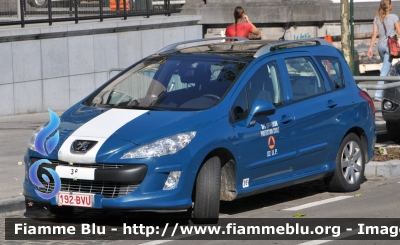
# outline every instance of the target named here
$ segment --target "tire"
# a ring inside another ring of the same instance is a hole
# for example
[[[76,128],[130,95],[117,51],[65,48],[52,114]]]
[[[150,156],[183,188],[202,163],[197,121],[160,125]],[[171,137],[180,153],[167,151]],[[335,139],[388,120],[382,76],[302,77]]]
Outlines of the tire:
[[[53,214],[58,215],[68,215],[73,213],[74,209],[74,207],[62,206],[55,206],[51,205],[49,206],[48,207],[48,211]]]
[[[196,179],[196,183],[194,199],[194,205],[192,215],[192,222],[198,224],[203,224],[207,223],[210,224],[218,222],[220,202],[221,171],[221,165],[219,157],[212,157],[205,162],[201,168]]]
[[[46,8],[48,3],[48,0],[30,0],[29,3],[32,7],[41,8]]]
[[[365,150],[361,142],[359,137],[353,133],[349,133],[343,140],[339,148],[336,158],[336,168],[333,175],[329,178],[325,178],[325,182],[327,185],[329,190],[335,192],[349,192],[357,190],[360,188],[360,185],[364,177],[365,165]]]
[[[387,133],[389,134],[392,141],[397,143],[398,142],[400,141],[400,123],[394,122],[390,122],[386,121],[386,125]]]

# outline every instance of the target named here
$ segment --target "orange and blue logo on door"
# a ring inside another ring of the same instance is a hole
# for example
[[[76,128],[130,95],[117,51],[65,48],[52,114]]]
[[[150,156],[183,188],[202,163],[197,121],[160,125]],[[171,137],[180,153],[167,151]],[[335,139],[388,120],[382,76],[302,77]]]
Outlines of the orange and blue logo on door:
[[[267,151],[267,157],[268,157],[272,156],[277,155],[277,149],[274,149],[276,145],[276,142],[274,136],[270,136],[268,139],[268,146],[270,149],[271,150]]]
[[[275,143],[275,138],[272,136],[271,135],[268,139],[268,145],[270,149],[273,149],[275,147],[276,141]]]

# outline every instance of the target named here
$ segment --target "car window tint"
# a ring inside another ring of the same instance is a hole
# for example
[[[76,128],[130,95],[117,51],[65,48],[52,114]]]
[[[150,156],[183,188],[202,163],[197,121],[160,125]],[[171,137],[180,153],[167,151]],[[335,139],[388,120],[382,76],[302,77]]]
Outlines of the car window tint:
[[[268,101],[276,106],[283,104],[281,85],[280,77],[278,71],[278,67],[275,62],[271,62],[264,65],[258,69],[255,73],[249,80],[247,86],[248,91],[249,105],[251,105],[256,99]]]
[[[168,82],[167,90],[168,92],[175,91],[182,89],[185,89],[196,86],[195,85],[195,83],[183,83],[181,80],[179,75],[175,74],[173,74],[169,83]]]
[[[342,71],[339,59],[334,57],[316,57],[319,61],[324,69],[325,74],[326,74],[329,79],[330,84],[332,88],[337,89],[344,87],[344,82],[343,78]]]
[[[325,88],[324,83],[313,62],[309,57],[298,57],[294,58],[290,58],[285,60],[286,67],[290,78],[294,101],[299,100],[317,95],[321,93],[325,92]]]
[[[239,121],[247,118],[248,116],[249,110],[247,98],[246,88],[244,88],[241,92],[238,97],[234,103],[232,107],[232,112],[234,121]]]
[[[141,89],[137,89],[137,84],[141,84],[145,87],[150,85],[152,81],[157,69],[159,68],[159,64],[152,64],[145,68],[135,73],[128,73],[122,80],[109,90],[103,92],[98,95],[104,103],[115,105],[126,103],[130,101],[134,98],[140,98],[145,96],[146,94],[145,90]]]
[[[249,108],[255,100],[264,100],[269,102],[275,105],[275,106],[279,106],[283,104],[283,99],[281,86],[281,82],[278,69],[276,62],[269,62],[258,69],[252,76],[248,81],[246,87],[243,89],[234,103],[232,110],[233,116],[235,121],[237,121],[248,118]]]
[[[209,108],[217,104],[224,96],[236,79],[237,75],[248,63],[230,60],[210,59],[200,59],[184,56],[176,56],[165,58],[150,58],[137,65],[131,69],[122,74],[97,93],[92,99],[90,103],[93,106],[121,107],[151,109],[168,110],[201,110]]]

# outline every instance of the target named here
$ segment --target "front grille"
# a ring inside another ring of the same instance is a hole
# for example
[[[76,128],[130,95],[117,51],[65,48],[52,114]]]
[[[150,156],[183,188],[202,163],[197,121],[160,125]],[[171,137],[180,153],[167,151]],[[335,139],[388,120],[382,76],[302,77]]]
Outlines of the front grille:
[[[139,185],[123,183],[116,181],[107,181],[85,180],[77,180],[61,178],[61,191],[68,192],[81,193],[98,194],[102,194],[106,198],[115,198],[124,196],[132,192],[137,189]],[[49,160],[52,164],[60,166],[68,166],[89,168],[102,169],[117,169],[123,166],[123,164],[93,164],[73,163],[72,165],[68,162],[61,161],[55,160]],[[49,193],[54,190],[54,180],[49,176],[51,182],[47,182],[40,176],[38,176],[39,180],[44,186],[44,188],[40,188],[35,185],[36,189],[43,193]],[[31,158],[31,164],[40,159]]]
[[[98,181],[84,180],[77,180],[67,179],[61,178],[61,191],[66,192],[82,193],[101,194],[106,198],[115,198],[124,196],[136,190],[139,185],[132,185],[115,182]],[[54,188],[54,182],[50,181],[49,183],[45,182],[41,177],[39,179],[45,187],[43,188],[35,187],[41,192],[46,193],[50,193]]]

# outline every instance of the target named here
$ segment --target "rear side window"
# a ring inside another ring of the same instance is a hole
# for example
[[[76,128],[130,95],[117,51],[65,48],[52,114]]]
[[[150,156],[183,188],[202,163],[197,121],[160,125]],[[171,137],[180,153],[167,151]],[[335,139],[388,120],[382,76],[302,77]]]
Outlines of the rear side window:
[[[285,60],[285,62],[290,79],[292,88],[293,95],[294,101],[300,100],[320,94],[325,92],[324,82],[321,77],[319,73],[312,60],[308,57],[298,57],[294,58],[290,58]]]
[[[332,88],[337,89],[344,87],[344,81],[342,73],[342,71],[339,59],[335,57],[316,57],[317,59],[321,64],[324,69],[324,71],[329,79],[330,84]]]
[[[239,121],[247,118],[249,113],[249,109],[255,100],[262,100],[267,101],[271,103],[275,106],[279,106],[283,104],[283,100],[281,84],[278,67],[276,62],[269,62],[258,69],[252,76],[248,81],[244,89],[243,89],[234,103],[232,110],[234,121]]]

